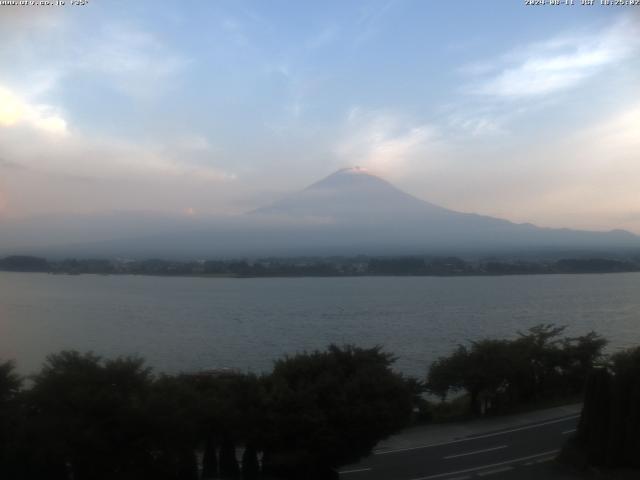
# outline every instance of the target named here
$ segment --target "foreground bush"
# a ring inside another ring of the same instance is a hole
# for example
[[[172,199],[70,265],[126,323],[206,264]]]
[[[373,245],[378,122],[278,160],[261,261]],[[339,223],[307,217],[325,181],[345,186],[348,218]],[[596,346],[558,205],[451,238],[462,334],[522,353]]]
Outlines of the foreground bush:
[[[259,477],[262,471],[278,478],[333,478],[336,468],[368,454],[378,441],[406,425],[411,415],[414,390],[409,382],[391,370],[393,358],[378,348],[366,349],[330,346],[327,351],[301,354],[278,361],[272,374],[261,377],[241,373],[213,372],[172,376],[156,376],[137,358],[102,359],[94,355],[68,351],[49,356],[38,374],[33,376],[30,388],[24,389],[12,363],[0,363],[0,478],[8,480],[46,479],[51,480],[106,480],[151,478],[161,480],[189,480],[220,478],[251,480]],[[245,451],[241,459],[236,456],[236,446]]]
[[[587,464],[596,466],[640,468],[640,346],[613,355],[609,367],[595,370],[589,377],[581,418],[574,443],[584,453]]]
[[[461,345],[450,355],[439,359],[430,366],[427,382],[429,391],[443,400],[451,393],[462,392],[469,397],[469,413],[475,415],[491,411],[495,411],[551,398],[566,397],[581,393],[588,374],[601,358],[606,341],[593,332],[577,338],[560,337],[565,328],[542,324],[534,327],[512,340],[487,339],[471,343],[469,347]]]
[[[292,478],[313,478],[320,472],[356,461],[369,453],[379,440],[397,431],[409,422],[412,410],[412,388],[402,377],[391,371],[392,357],[377,348],[365,350],[352,347],[340,348],[333,346],[327,351],[300,355],[278,361],[268,380],[268,411],[273,431],[265,445],[265,468],[271,473]]]

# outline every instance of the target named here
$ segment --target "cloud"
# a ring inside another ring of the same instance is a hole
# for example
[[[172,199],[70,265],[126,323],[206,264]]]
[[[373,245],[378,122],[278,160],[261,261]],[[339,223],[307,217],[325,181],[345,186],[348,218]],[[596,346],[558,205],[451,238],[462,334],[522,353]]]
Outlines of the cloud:
[[[625,82],[634,82],[635,76],[629,68],[640,52],[640,45],[628,40],[640,34],[640,22],[630,16],[621,18],[605,29],[561,34],[542,42],[537,42],[531,45],[522,45],[495,58],[475,61],[458,68],[458,73],[469,80],[460,92],[464,94],[440,108],[443,129],[449,139],[457,141],[493,139],[499,136],[505,139],[513,132],[521,131],[522,122],[551,110],[561,111],[563,102],[574,97],[558,93],[571,91],[585,96],[586,88],[575,88],[584,85],[593,85],[587,81],[605,72],[612,77],[608,81],[618,84],[609,90],[603,89],[596,93],[589,92],[590,98],[602,105],[605,97],[609,104],[622,95],[620,88]],[[574,112],[578,109],[574,105],[567,109],[567,113]],[[594,106],[590,112],[596,116],[598,108]]]
[[[50,105],[29,102],[7,88],[0,86],[0,127],[8,127],[25,125],[42,132],[57,135],[62,135],[67,134],[67,123],[56,108]]]
[[[161,144],[135,144],[113,138],[89,137],[70,135],[63,139],[54,139],[36,136],[26,129],[9,136],[0,134],[0,139],[13,158],[33,171],[87,178],[150,182],[164,178],[187,177],[202,181],[221,181],[231,179],[232,176],[209,166],[198,164],[192,164],[182,158],[177,159],[172,156],[181,150],[170,149],[172,155],[168,153],[168,146]],[[30,139],[30,145],[25,145],[26,139]]]
[[[49,211],[100,208],[111,209],[112,205],[153,208],[172,196],[175,203],[180,202],[178,193],[167,193],[173,186],[195,204],[198,199],[196,192],[206,191],[213,184],[219,186],[234,179],[234,174],[211,164],[217,153],[204,137],[194,134],[167,135],[153,140],[127,140],[97,133],[83,133],[86,129],[73,124],[69,113],[61,107],[65,92],[76,82],[117,91],[135,99],[152,100],[169,90],[190,61],[156,35],[127,24],[107,23],[88,34],[64,16],[35,14],[42,9],[23,8],[20,12],[1,12],[0,28],[12,33],[0,48],[5,66],[0,83],[0,169],[5,182],[0,205],[3,215],[19,215]],[[80,191],[86,196],[79,203]],[[14,29],[13,20],[22,27]]]
[[[61,93],[70,92],[74,84],[118,92],[132,98],[144,100],[155,99],[171,90],[179,77],[191,63],[191,58],[178,51],[158,34],[138,27],[134,24],[115,21],[105,21],[94,28],[73,22],[70,15],[45,15],[36,13],[43,9],[22,7],[22,11],[34,12],[33,18],[23,14],[8,15],[24,23],[23,28],[10,30],[11,35],[0,45],[0,56],[5,67],[0,79],[1,83],[30,98],[59,98]],[[0,31],[4,31],[5,27],[0,19]],[[55,8],[54,10],[69,10],[64,8]]]
[[[532,98],[550,94],[572,87],[637,53],[640,48],[637,43],[630,40],[640,36],[640,29],[637,22],[626,19],[603,31],[579,35],[557,37],[549,41],[530,46],[523,46],[495,61],[493,67],[486,63],[476,63],[462,69],[473,76],[494,70],[490,75],[477,79],[473,85],[468,86],[467,91],[473,94],[510,99]]]
[[[6,214],[8,202],[7,203],[6,195],[0,189],[0,217],[2,217]]]
[[[15,162],[1,158],[0,159],[0,169],[21,170],[26,168],[25,166]]]
[[[16,127],[0,127],[0,143],[7,158],[12,158],[8,169],[0,165],[1,176],[5,181],[3,215],[18,216],[55,212],[83,212],[139,209],[169,211],[182,208],[192,207],[204,212],[220,211],[225,208],[221,196],[229,193],[236,175],[219,168],[206,161],[207,154],[197,142],[189,146],[167,139],[162,142],[132,142],[110,137],[81,135],[72,129],[66,136],[51,136],[28,126]],[[15,163],[23,168],[11,168]]]
[[[462,211],[475,211],[520,222],[532,222],[543,226],[600,229],[624,228],[640,234],[638,182],[640,178],[640,163],[637,156],[640,151],[640,103],[636,100],[631,105],[600,119],[578,131],[536,144],[506,146],[502,142],[497,149],[486,145],[474,152],[474,162],[469,161],[468,151],[458,152],[460,157],[425,181],[429,183],[429,191],[435,201]]]
[[[348,112],[344,136],[335,149],[336,154],[347,165],[357,165],[366,167],[376,172],[392,176],[404,173],[408,164],[420,154],[425,155],[428,149],[436,141],[437,133],[435,128],[427,124],[413,125],[396,115],[383,112],[370,112],[357,108],[353,108]]]
[[[190,60],[173,51],[154,35],[148,32],[117,24],[104,26],[95,40],[80,48],[76,57],[67,69],[98,74],[111,81],[112,86],[132,97],[149,98],[164,92],[173,78],[189,65]]]
[[[478,112],[458,111],[450,114],[447,120],[448,124],[451,128],[449,131],[455,136],[457,132],[463,132],[465,135],[473,137],[493,137],[497,135],[505,134],[504,119],[486,112]]]
[[[595,126],[586,130],[581,136],[585,141],[589,141],[598,152],[603,154],[628,156],[638,168],[640,174],[640,164],[637,160],[640,149],[640,103],[637,103],[614,115]]]
[[[128,178],[149,179],[155,177],[190,176],[207,181],[231,180],[232,176],[208,165],[202,157],[210,157],[213,150],[206,138],[196,135],[184,135],[153,144],[132,143],[114,138],[84,135],[69,128],[66,121],[54,106],[29,102],[5,87],[0,86],[0,142],[3,147],[3,154],[13,161],[0,160],[0,167],[9,168],[17,165],[29,170],[90,178]],[[189,162],[192,157],[197,161]]]
[[[208,139],[201,135],[193,134],[185,134],[177,137],[174,143],[177,148],[190,151],[201,152],[211,152],[213,148],[211,144]]]

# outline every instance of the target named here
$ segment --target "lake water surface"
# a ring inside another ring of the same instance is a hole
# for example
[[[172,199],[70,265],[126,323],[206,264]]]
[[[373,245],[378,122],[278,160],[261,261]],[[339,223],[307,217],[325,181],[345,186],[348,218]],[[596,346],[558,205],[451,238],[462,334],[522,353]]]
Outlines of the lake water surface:
[[[257,372],[270,370],[273,360],[283,355],[327,346],[331,343],[352,343],[366,347],[380,344],[399,357],[395,368],[409,374],[423,376],[430,362],[462,342],[488,337],[508,337],[537,323],[550,322],[569,326],[567,333],[573,335],[595,330],[610,339],[612,349],[640,344],[640,274],[580,275],[558,275],[442,278],[430,277],[287,278],[238,279],[228,278],[190,278],[0,273],[0,359],[14,358],[23,373],[36,371],[46,354],[65,349],[90,350],[107,356],[141,354],[156,370],[172,372],[217,367],[230,367]]]

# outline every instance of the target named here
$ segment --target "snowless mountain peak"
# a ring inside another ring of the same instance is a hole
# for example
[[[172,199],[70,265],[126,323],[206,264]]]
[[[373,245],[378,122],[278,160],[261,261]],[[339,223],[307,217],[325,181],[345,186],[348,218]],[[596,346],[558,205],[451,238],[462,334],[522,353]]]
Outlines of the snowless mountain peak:
[[[359,166],[352,166],[354,167],[349,167],[341,169],[336,172],[336,174],[370,174],[370,173],[366,168]]]
[[[372,174],[365,168],[356,166],[339,170],[298,192],[294,193],[271,205],[254,211],[253,213],[299,217],[317,217],[339,219],[351,222],[380,220],[384,216],[396,217],[401,215],[430,212],[441,212],[446,210],[410,195],[381,178]]]
[[[333,173],[309,186],[308,188],[314,188],[320,186],[324,187],[330,185],[336,186],[339,184],[344,186],[349,185],[359,184],[363,182],[368,183],[377,181],[387,183],[389,183],[377,176],[367,169],[359,166],[355,166],[338,170]]]

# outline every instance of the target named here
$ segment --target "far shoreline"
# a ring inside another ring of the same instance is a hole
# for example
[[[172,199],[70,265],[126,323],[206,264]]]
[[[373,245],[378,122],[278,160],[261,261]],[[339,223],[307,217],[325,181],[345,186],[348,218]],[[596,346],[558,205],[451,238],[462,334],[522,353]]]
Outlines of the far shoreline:
[[[19,271],[0,270],[0,273],[44,274],[54,276],[66,276],[70,277],[81,276],[118,277],[183,278],[218,279],[271,279],[278,278],[289,279],[302,278],[306,279],[313,278],[320,278],[324,279],[331,278],[448,278],[509,277],[550,276],[599,275],[638,274],[640,271],[598,272],[542,272],[520,273],[480,273],[458,274],[383,274],[319,275],[246,275],[224,274],[164,274],[142,273],[107,273],[85,272],[79,273],[57,272]]]
[[[407,256],[370,257],[364,256],[338,257],[298,257],[247,259],[236,259],[172,260],[153,258],[139,260],[122,258],[114,259],[95,258],[54,260],[26,255],[16,255],[0,258],[0,271],[34,273],[47,273],[57,275],[136,275],[174,277],[220,278],[340,278],[373,277],[483,277],[527,275],[592,274],[627,273],[640,272],[640,254],[630,256],[561,258],[528,257],[487,257],[479,259],[463,259],[459,257]]]

